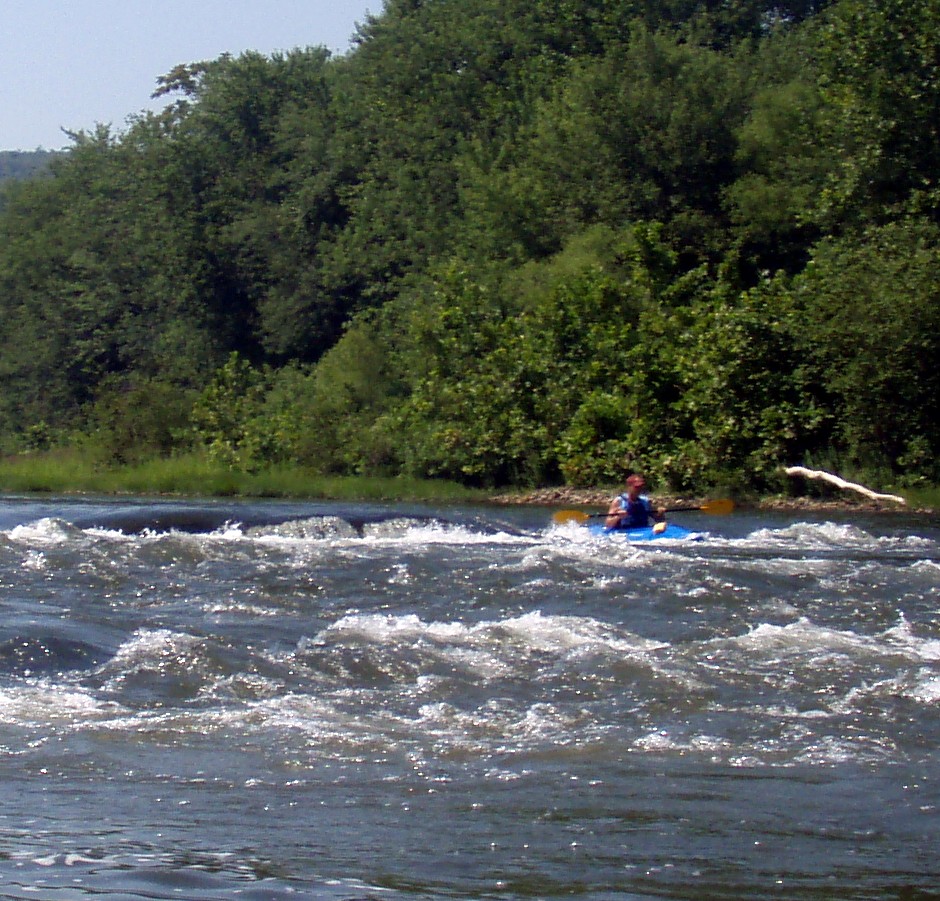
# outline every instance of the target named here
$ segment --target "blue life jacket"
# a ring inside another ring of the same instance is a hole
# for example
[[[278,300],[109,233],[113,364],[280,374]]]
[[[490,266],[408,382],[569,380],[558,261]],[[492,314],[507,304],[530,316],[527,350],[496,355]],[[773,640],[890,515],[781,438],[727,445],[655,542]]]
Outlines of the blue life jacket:
[[[625,493],[617,497],[622,511],[626,512],[627,516],[621,519],[619,523],[615,528],[625,529],[646,528],[653,517],[653,507],[647,496],[641,495],[634,502]]]

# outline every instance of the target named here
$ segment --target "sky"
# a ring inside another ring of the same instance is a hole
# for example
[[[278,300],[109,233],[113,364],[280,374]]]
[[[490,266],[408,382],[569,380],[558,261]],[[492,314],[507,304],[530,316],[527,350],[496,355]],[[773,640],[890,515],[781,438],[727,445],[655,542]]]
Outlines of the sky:
[[[227,52],[236,56],[249,49],[266,54],[311,46],[325,46],[335,54],[346,53],[358,23],[383,11],[383,0],[0,0],[0,150],[57,150],[72,143],[62,129],[93,131],[97,124],[111,124],[113,134],[125,131],[128,117],[146,110],[159,110],[165,102],[151,100],[158,78],[180,64],[215,59]]]

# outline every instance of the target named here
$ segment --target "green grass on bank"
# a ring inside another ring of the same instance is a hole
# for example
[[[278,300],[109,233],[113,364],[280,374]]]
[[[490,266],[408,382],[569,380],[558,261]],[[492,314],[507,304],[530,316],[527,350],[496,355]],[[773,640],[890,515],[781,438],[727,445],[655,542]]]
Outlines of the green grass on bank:
[[[898,493],[906,499],[908,509],[915,510],[940,511],[940,486],[921,486],[912,488],[906,488]]]
[[[154,460],[132,465],[104,466],[74,451],[56,451],[47,453],[12,456],[0,459],[0,491],[9,493],[178,495],[183,496],[304,498],[342,500],[388,500],[449,503],[483,501],[487,495],[451,482],[401,478],[321,476],[297,467],[274,467],[258,473],[237,472],[196,455]]]
[[[0,492],[18,494],[169,495],[199,497],[261,497],[355,501],[404,501],[438,503],[478,503],[487,501],[494,493],[470,489],[452,482],[437,480],[359,476],[353,477],[323,476],[296,466],[273,467],[258,473],[239,472],[211,462],[204,455],[194,454],[130,465],[102,465],[93,456],[71,449],[0,457]],[[940,486],[925,486],[898,491],[907,499],[906,509],[912,511],[940,511]],[[840,494],[835,488],[817,496],[831,499]],[[620,489],[613,485],[608,492],[612,496]]]

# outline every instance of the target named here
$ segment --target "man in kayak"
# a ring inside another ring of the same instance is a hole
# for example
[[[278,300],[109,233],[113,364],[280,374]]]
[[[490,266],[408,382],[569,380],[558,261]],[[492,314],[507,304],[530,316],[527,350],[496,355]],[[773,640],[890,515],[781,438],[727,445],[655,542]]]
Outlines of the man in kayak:
[[[652,520],[654,533],[665,530],[666,525],[663,511],[654,508],[648,497],[642,493],[646,486],[644,478],[638,474],[633,474],[626,479],[626,492],[612,499],[605,522],[607,529],[632,529],[649,527]]]

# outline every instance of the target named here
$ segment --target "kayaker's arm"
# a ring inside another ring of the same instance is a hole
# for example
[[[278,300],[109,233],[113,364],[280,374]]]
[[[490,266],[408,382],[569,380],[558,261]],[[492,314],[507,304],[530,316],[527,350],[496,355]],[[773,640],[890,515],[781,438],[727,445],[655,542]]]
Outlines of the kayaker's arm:
[[[609,529],[617,528],[620,524],[626,512],[623,507],[621,500],[616,497],[610,504],[607,515],[605,519],[605,526]]]

